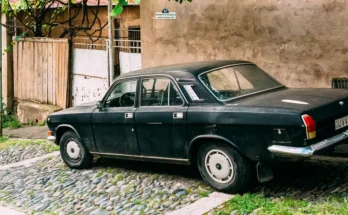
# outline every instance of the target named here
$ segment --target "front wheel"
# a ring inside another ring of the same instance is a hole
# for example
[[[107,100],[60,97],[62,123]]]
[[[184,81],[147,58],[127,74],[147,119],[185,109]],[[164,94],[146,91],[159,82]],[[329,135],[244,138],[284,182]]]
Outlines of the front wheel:
[[[61,156],[63,160],[70,168],[77,169],[81,169],[88,168],[92,166],[93,157],[82,143],[82,141],[79,136],[75,133],[71,131],[66,131],[62,136],[60,142],[60,150]]]
[[[200,173],[203,179],[210,185],[217,190],[224,192],[233,193],[239,193],[243,192],[247,190],[251,187],[252,177],[253,173],[250,161],[233,148],[225,144],[217,143],[205,143],[199,148],[197,160]]]

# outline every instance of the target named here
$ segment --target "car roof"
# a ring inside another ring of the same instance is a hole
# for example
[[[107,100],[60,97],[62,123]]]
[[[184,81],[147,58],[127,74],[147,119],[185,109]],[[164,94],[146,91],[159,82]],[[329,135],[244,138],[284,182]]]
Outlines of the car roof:
[[[225,66],[232,65],[230,66],[241,64],[254,64],[248,61],[236,60],[217,60],[215,61],[205,61],[188,63],[171,65],[151,68],[134,71],[121,75],[116,79],[122,78],[131,77],[135,76],[161,74],[173,76],[175,78],[192,78],[192,75],[196,77],[203,72],[211,70],[217,68]]]

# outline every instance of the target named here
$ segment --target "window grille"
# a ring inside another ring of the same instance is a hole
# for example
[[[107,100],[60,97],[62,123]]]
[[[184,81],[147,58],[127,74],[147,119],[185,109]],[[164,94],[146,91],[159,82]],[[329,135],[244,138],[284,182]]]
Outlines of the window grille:
[[[332,88],[339,89],[348,89],[348,78],[333,78],[332,81]]]

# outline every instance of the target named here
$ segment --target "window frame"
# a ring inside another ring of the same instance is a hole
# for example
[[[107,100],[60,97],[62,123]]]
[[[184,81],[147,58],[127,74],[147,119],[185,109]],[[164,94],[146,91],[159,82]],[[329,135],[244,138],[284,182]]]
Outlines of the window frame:
[[[238,64],[232,64],[220,67],[215,68],[201,73],[198,75],[198,79],[200,83],[204,86],[205,89],[209,91],[209,92],[217,101],[221,102],[225,102],[237,99],[244,97],[269,91],[276,89],[285,87],[284,85],[279,82],[271,76],[266,72],[261,69],[260,68],[260,72],[261,72],[274,81],[279,84],[279,86],[263,90],[235,97],[227,99],[219,99],[209,88],[203,81],[201,78],[201,76],[207,73],[213,72],[219,70],[226,68],[234,67],[239,66],[246,66],[248,65],[257,67],[257,65],[250,63],[242,63]]]
[[[185,106],[186,102],[185,102],[186,100],[177,83],[173,81],[170,77],[158,75],[158,76],[140,77],[138,87],[139,85],[138,93],[139,91],[138,98],[138,107],[180,107]],[[143,106],[141,105],[142,101],[142,98],[141,87],[144,79],[167,79],[169,82],[169,88],[173,83],[173,86],[177,88],[177,93],[178,91],[180,98],[181,96],[182,104],[180,105],[170,105],[170,89],[168,92],[168,105],[164,105],[148,106]]]
[[[105,108],[135,108],[137,105],[137,100],[139,84],[139,78],[137,78],[131,77],[133,78],[128,78],[116,80],[112,85],[109,90],[105,95],[102,100],[103,106]],[[136,83],[135,95],[134,104],[133,106],[121,107],[106,107],[106,102],[108,98],[113,91],[119,83],[120,84],[127,82],[131,82],[133,81],[137,82]]]

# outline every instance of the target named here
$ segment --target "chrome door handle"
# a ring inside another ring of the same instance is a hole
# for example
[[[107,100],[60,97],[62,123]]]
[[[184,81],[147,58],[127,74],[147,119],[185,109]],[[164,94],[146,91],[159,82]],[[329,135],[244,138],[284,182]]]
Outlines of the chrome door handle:
[[[133,117],[133,113],[125,113],[125,118],[128,119],[132,119]]]
[[[173,119],[183,119],[184,114],[181,112],[177,112],[179,113],[173,113]]]

